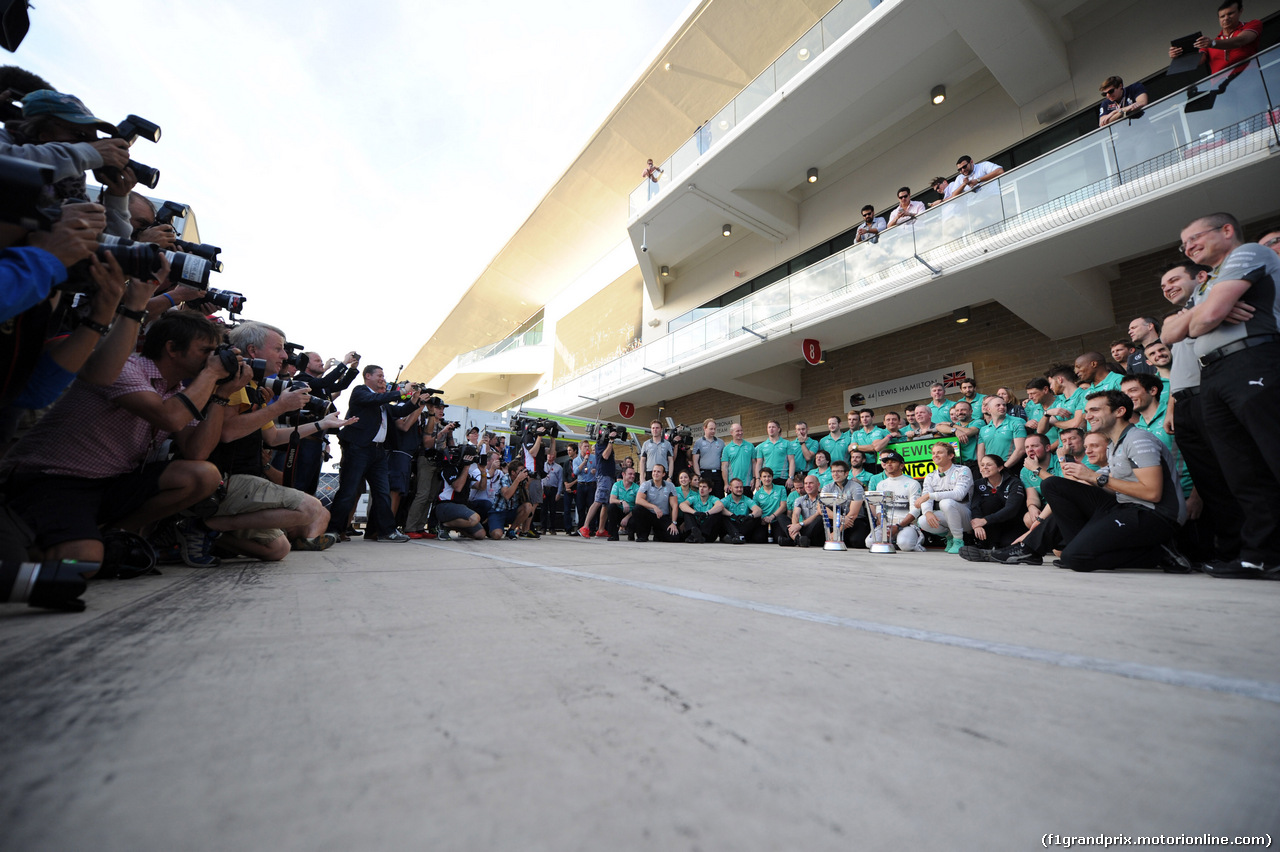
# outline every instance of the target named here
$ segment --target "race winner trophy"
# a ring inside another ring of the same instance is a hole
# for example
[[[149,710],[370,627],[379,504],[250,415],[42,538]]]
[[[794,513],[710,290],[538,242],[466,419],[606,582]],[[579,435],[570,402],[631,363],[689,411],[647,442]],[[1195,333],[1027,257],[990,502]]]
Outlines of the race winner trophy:
[[[872,541],[868,549],[871,554],[895,554],[895,546],[887,541],[888,529],[889,525],[886,511],[894,501],[894,496],[891,492],[869,491],[864,494],[864,502],[867,508],[868,517],[872,530]],[[882,521],[878,525],[873,507],[878,507]]]
[[[830,525],[824,524],[827,539],[824,545],[824,550],[831,551],[846,551],[847,547],[843,540],[842,522],[840,506],[844,498],[843,492],[832,485],[828,485],[819,493],[819,500],[821,504],[833,510],[833,517]]]

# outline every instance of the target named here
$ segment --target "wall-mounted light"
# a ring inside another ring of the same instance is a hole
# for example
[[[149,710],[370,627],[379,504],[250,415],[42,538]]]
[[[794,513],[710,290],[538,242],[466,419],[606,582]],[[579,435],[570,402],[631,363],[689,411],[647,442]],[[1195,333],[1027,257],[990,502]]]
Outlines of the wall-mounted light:
[[[970,308],[966,306],[954,310],[953,315],[953,320],[959,324],[967,323],[970,319]]]
[[[731,236],[732,230],[732,225],[727,223],[723,225],[722,234],[725,238]]]
[[[670,271],[668,266],[665,265],[661,267],[660,273],[662,277],[670,277]]]
[[[938,84],[931,90],[931,100],[934,105],[940,105],[945,101],[946,95],[945,85]]]
[[[664,64],[664,70],[669,71],[673,70],[672,69],[672,63],[668,62]]]
[[[807,61],[811,54],[807,47],[802,47],[798,52],[797,56],[801,62]]]
[[[817,167],[810,167],[807,172],[807,181],[810,183],[816,183],[818,179],[819,171]]]

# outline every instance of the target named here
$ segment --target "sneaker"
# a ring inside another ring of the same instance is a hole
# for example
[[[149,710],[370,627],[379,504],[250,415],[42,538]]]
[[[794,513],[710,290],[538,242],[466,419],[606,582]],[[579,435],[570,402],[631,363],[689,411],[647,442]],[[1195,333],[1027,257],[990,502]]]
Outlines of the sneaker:
[[[586,538],[590,538],[594,535],[589,528],[585,526],[578,528],[578,533],[581,537]]]
[[[811,542],[809,536],[806,534],[801,534],[796,541],[797,546],[803,548],[807,548],[811,546]]]
[[[360,537],[364,535],[364,531],[357,530],[353,527],[348,527],[342,534],[350,538],[356,537]]]
[[[962,545],[957,552],[962,559],[972,562],[981,562],[994,561],[990,558],[990,552],[991,551],[973,546]]]
[[[606,531],[598,531],[595,533],[595,537],[600,538],[607,538],[610,534]]]
[[[1017,565],[1021,564],[1038,566],[1043,564],[1042,557],[1026,549],[1024,545],[1020,543],[1006,548],[993,549],[990,553],[989,561],[1012,565]]]
[[[519,536],[518,532],[514,529],[508,529],[505,533],[505,538],[509,540],[517,540]]]
[[[211,553],[214,542],[221,533],[210,530],[201,522],[195,519],[184,519],[178,523],[178,532],[182,539],[181,552],[182,562],[191,567],[217,567],[221,561]]]
[[[398,530],[396,530],[385,536],[379,536],[376,540],[379,542],[383,542],[402,543],[410,540],[409,536]]]
[[[540,538],[539,534],[531,529],[529,530],[523,531],[518,534],[518,537],[524,539],[536,539]]]
[[[438,538],[436,533],[424,530],[405,533],[409,538],[415,540],[434,540]]]
[[[566,535],[574,537],[579,537],[579,531],[575,529],[571,529],[566,531]]]
[[[699,528],[692,527],[686,540],[687,543],[705,543],[705,538]]]
[[[323,551],[337,543],[337,535],[333,533],[326,533],[312,538],[304,538],[296,540],[292,544],[291,549],[297,551]]]
[[[1269,578],[1273,579],[1280,578],[1280,572],[1275,567],[1268,569],[1262,564],[1254,563],[1240,559],[1225,561],[1216,561],[1205,563],[1203,572],[1211,577],[1226,578],[1257,579]]]
[[[962,538],[949,537],[944,551],[949,554],[959,554],[964,547]]]
[[[1193,565],[1178,549],[1175,545],[1167,543],[1161,545],[1162,556],[1158,565],[1165,573],[1192,573]]]
[[[615,542],[620,540],[618,535],[608,535],[606,532],[607,540]]]

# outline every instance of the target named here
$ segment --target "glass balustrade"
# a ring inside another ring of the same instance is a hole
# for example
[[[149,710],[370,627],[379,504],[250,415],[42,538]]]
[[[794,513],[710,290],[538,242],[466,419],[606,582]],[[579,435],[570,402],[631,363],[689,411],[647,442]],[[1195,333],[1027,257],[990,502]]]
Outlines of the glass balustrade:
[[[857,244],[720,309],[696,308],[689,322],[672,321],[673,332],[583,376],[566,378],[556,387],[589,387],[605,394],[620,384],[650,377],[643,367],[661,373],[722,347],[740,344],[740,338],[836,310],[849,310],[865,289],[909,285],[932,275],[932,268],[944,269],[1030,236],[1050,230],[1243,157],[1280,149],[1280,46],[1262,53],[1246,64],[1211,77],[1149,105],[1140,118],[1108,125],[926,211],[912,223],[888,229],[876,241]]]

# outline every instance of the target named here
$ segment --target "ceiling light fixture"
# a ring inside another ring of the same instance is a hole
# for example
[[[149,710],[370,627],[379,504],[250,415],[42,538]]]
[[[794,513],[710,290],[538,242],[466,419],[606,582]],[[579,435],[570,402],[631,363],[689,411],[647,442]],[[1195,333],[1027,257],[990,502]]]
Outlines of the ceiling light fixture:
[[[668,266],[665,265],[661,267],[660,273],[662,277],[669,277],[670,271]]]
[[[945,101],[946,95],[945,85],[938,84],[931,90],[931,100],[934,105],[940,105]]]
[[[966,306],[954,310],[953,315],[954,321],[959,324],[967,323],[970,319],[970,308]]]
[[[810,52],[807,47],[803,47],[798,51],[797,55],[801,62],[806,61],[810,58]]]
[[[723,225],[722,234],[725,238],[731,236],[732,230],[732,225],[727,223]]]
[[[807,181],[810,183],[816,183],[818,179],[819,171],[817,167],[810,167],[807,172]]]

